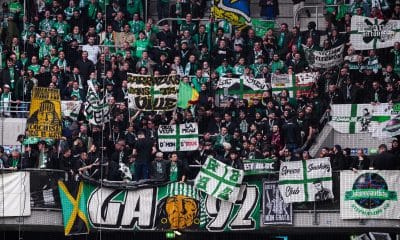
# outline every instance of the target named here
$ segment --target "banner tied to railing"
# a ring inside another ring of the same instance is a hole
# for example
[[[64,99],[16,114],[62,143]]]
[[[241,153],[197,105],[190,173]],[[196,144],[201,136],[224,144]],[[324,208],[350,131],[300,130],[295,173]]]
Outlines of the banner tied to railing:
[[[43,138],[48,138],[59,139],[61,136],[61,113],[60,92],[58,89],[42,88],[35,87],[32,92],[32,98],[30,108],[29,118],[27,120],[27,127],[29,132],[29,136]]]
[[[340,211],[342,219],[400,219],[400,204],[398,195],[400,192],[400,171],[394,170],[388,171],[364,170],[355,172],[351,171],[341,171],[340,176]]]
[[[165,125],[160,125],[158,129],[158,145],[160,150],[164,152],[183,151],[193,151],[197,150],[199,146],[198,127],[197,123],[185,123],[187,124]]]
[[[398,42],[400,38],[400,20],[385,20],[374,18],[370,18],[356,15],[351,17],[351,28],[350,41],[352,46],[357,50],[362,50],[377,49],[384,48],[393,47],[395,42]]]
[[[263,181],[263,203],[262,207],[263,213],[263,225],[275,225],[288,224],[292,224],[293,222],[292,203],[285,203],[279,189],[278,181]]]
[[[264,91],[270,90],[270,86],[264,78],[257,78],[245,76],[240,77],[220,77],[217,86],[219,95],[232,97],[236,99],[246,99],[250,101],[254,97],[261,98]]]
[[[106,187],[83,182],[74,185],[59,182],[60,195],[62,206],[65,235],[72,235],[82,233],[88,233],[91,228],[98,229],[139,231],[160,230],[171,230],[208,231],[213,232],[255,230],[259,229],[261,192],[261,181],[251,181],[239,187],[238,201],[234,203],[217,199],[210,195],[200,192],[191,184],[175,182],[157,186],[151,184],[138,188]]]
[[[285,203],[300,202],[325,201],[333,198],[332,185],[332,171],[329,158],[319,158],[315,159],[299,161],[282,162],[280,167],[279,180],[279,188]]]
[[[274,170],[274,166],[275,162],[274,160],[269,158],[270,159],[259,159],[243,160],[244,170],[245,176],[258,175],[272,173]]]
[[[129,102],[128,106],[133,109],[145,111],[171,111],[176,108],[179,79],[174,75],[169,75],[154,77],[156,76],[144,75],[140,75],[128,73],[128,96]]]
[[[286,89],[289,93],[289,97],[294,98],[302,96],[310,96],[312,88],[318,78],[318,74],[314,72],[309,73],[301,73],[293,75],[285,74],[271,74],[271,85],[273,94],[279,94],[282,90]]]

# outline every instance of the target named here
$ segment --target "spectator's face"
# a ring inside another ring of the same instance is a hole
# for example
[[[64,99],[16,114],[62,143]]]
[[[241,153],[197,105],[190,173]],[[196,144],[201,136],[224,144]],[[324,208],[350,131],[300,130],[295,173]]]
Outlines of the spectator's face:
[[[178,158],[177,153],[176,155],[175,153],[171,155],[170,160],[173,162],[177,162]]]
[[[374,90],[377,90],[379,87],[379,83],[375,82],[373,82],[372,86]]]
[[[68,158],[69,157],[71,156],[71,150],[67,150],[64,154],[64,156]]]
[[[274,133],[278,133],[279,129],[277,125],[274,125],[272,128],[272,132]]]
[[[221,128],[221,135],[223,136],[227,134],[227,129],[225,128]]]

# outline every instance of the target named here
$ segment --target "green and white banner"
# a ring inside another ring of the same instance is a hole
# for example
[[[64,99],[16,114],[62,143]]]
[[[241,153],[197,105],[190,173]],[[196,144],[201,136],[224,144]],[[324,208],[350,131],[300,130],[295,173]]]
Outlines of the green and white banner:
[[[159,186],[148,184],[140,187],[130,184],[123,183],[102,185],[85,182],[78,183],[74,186],[60,181],[59,185],[65,231],[65,235],[88,233],[92,229],[104,229],[118,231],[142,231],[156,230],[161,231],[172,230],[207,231],[219,232],[228,231],[259,230],[261,191],[261,181],[252,181],[241,184],[237,202],[233,203],[217,199],[210,195],[200,192],[191,184],[174,182]]]
[[[195,179],[195,187],[199,190],[213,196],[218,199],[234,203],[237,201],[241,184],[244,176],[244,171],[233,168],[209,156],[206,161],[203,165]]]
[[[384,48],[393,47],[395,42],[399,41],[400,37],[400,20],[384,20],[373,18],[364,17],[355,15],[351,20],[351,29],[350,42],[356,50],[362,50],[377,49]]]
[[[197,123],[185,123],[187,124],[167,125],[160,125],[158,129],[158,145],[160,150],[164,152],[183,151],[194,151],[198,149],[199,143],[198,131],[198,127]]]
[[[341,208],[340,211],[342,219],[400,219],[400,204],[399,200],[400,186],[400,171],[396,170],[387,171],[369,170],[355,172],[351,171],[341,171],[340,176],[340,196],[341,200],[340,204]]]
[[[332,185],[332,171],[329,158],[318,158],[316,159],[302,161],[282,162],[280,167],[279,178],[279,188],[285,203],[300,202],[325,201],[333,198]]]
[[[274,165],[275,161],[272,159],[254,159],[250,160],[243,160],[244,170],[245,176],[258,175],[270,173],[274,171]]]
[[[358,133],[373,133],[381,123],[388,122],[391,118],[392,111],[391,110],[392,108],[388,103],[374,105],[370,104],[339,104],[331,105],[331,120],[329,123],[335,130],[341,133],[351,133],[349,134]]]

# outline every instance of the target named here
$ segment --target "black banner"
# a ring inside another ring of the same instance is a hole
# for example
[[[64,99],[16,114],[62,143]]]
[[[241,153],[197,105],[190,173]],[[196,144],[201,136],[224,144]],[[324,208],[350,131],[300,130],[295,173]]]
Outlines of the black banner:
[[[293,218],[292,208],[292,204],[284,202],[279,190],[278,183],[277,181],[263,181],[263,214],[262,220],[264,225],[292,224]]]

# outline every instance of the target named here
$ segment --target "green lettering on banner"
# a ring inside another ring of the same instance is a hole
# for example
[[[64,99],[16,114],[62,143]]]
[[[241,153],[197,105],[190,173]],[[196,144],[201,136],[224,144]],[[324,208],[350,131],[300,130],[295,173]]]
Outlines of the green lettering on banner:
[[[238,181],[240,176],[240,172],[237,170],[232,170],[232,174],[230,175],[229,180],[232,181],[236,182]]]
[[[200,176],[200,178],[197,184],[196,183],[196,188],[201,189],[205,191],[207,190],[207,184],[210,180],[210,177],[202,176]]]
[[[210,171],[216,172],[216,171],[219,166],[219,162],[218,164],[217,160],[213,159],[210,159],[206,167],[207,170],[212,170]]]
[[[223,191],[218,194],[218,198],[225,200],[229,200],[230,195],[233,191],[233,189],[227,186],[227,187],[224,188]]]

